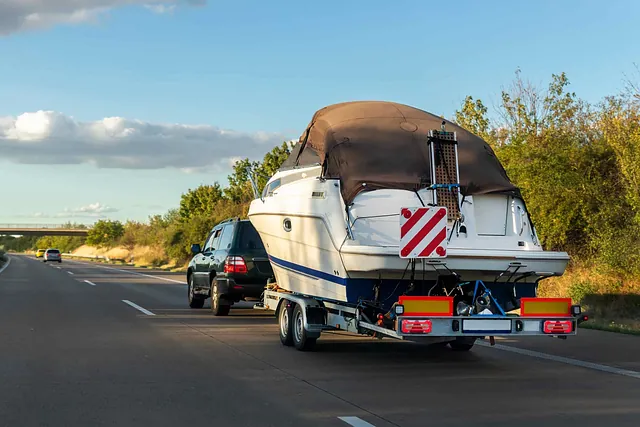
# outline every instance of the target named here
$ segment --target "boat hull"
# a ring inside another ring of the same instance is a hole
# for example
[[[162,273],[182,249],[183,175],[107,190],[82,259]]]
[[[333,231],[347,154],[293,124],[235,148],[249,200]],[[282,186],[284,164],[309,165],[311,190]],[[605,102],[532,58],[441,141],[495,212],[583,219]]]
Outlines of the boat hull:
[[[411,276],[410,261],[399,257],[398,247],[380,247],[347,245],[342,242],[336,243],[328,231],[325,218],[306,215],[254,214],[249,217],[260,234],[272,264],[277,283],[281,288],[301,294],[337,301],[357,304],[359,300],[373,298],[373,288],[378,283],[382,283],[382,292],[390,297],[394,289],[405,290]],[[563,273],[569,260],[568,256],[561,252],[536,251],[476,250],[449,248],[447,258],[435,260],[417,259],[415,267],[415,280],[431,287],[440,275],[446,275],[453,271],[464,281],[480,280],[493,282],[500,273],[505,273],[498,285],[505,287],[517,278],[521,279],[517,285],[525,296],[535,296],[536,280],[542,277],[557,276]],[[284,231],[281,225],[286,220],[292,221],[291,231]]]

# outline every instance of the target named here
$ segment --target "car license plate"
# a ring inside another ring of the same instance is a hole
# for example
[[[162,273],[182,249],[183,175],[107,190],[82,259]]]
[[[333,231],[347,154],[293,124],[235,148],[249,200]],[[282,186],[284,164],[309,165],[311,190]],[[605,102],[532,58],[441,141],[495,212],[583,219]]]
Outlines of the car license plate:
[[[462,328],[463,332],[482,332],[505,333],[511,333],[511,320],[507,319],[465,319],[463,321]]]

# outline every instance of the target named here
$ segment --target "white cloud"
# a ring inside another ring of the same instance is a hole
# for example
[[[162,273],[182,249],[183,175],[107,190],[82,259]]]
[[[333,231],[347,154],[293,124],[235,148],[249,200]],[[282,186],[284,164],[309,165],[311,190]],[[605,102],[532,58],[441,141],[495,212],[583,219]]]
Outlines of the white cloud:
[[[16,117],[0,117],[0,158],[23,164],[91,164],[101,168],[140,169],[152,169],[175,168],[188,173],[205,171],[218,172],[228,169],[230,164],[239,158],[261,159],[267,151],[287,138],[283,134],[261,132],[249,133],[222,129],[208,125],[159,124],[110,116],[99,121],[83,122],[55,111],[27,112]]]
[[[194,5],[206,4],[206,0],[0,0],[0,35],[7,35],[19,31],[46,28],[58,24],[74,24],[92,21],[112,8],[135,4],[145,5],[157,13],[170,12],[179,2]]]
[[[148,9],[155,13],[160,14],[170,13],[174,11],[176,6],[175,4],[165,5],[167,4],[145,4],[144,6]]]
[[[98,202],[77,208],[71,209],[65,209],[65,213],[79,214],[94,215],[117,212],[119,210],[110,206],[102,205],[101,203]]]
[[[32,218],[98,218],[96,219],[107,218],[106,214],[118,212],[118,209],[97,202],[88,205],[75,208],[66,208],[61,212],[50,214],[41,212],[37,212],[31,215],[25,215],[25,217]]]

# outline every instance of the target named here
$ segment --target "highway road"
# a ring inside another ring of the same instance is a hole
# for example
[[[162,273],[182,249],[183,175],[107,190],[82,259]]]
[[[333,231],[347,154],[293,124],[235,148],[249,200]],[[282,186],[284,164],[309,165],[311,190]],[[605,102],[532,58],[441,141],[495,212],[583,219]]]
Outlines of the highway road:
[[[10,265],[0,275],[0,426],[261,426],[404,426],[408,427],[479,426],[640,426],[640,337],[585,330],[566,341],[544,337],[526,340],[499,340],[497,348],[476,346],[469,354],[399,342],[356,337],[338,333],[323,334],[315,352],[305,353],[281,346],[274,317],[248,308],[233,308],[229,317],[213,317],[207,307],[196,311],[186,306],[186,286],[182,275],[64,260],[62,264],[45,264],[31,257],[13,255]]]

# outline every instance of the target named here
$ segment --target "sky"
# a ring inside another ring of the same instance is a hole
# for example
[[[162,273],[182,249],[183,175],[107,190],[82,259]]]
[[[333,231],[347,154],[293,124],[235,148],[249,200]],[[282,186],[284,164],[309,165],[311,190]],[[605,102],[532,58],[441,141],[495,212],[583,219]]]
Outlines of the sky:
[[[281,141],[298,138],[316,110],[333,103],[356,100],[383,100],[404,103],[450,118],[468,94],[481,99],[490,107],[496,104],[501,89],[510,84],[516,69],[535,84],[546,85],[552,73],[567,72],[573,91],[592,103],[621,90],[640,58],[640,1],[539,0],[529,1],[333,0],[314,2],[294,0],[192,0],[188,1],[120,0],[0,0],[0,223],[62,223],[68,221],[90,224],[101,218],[142,220],[177,206],[182,193],[201,184],[226,183],[234,160],[246,157],[257,160]]]

